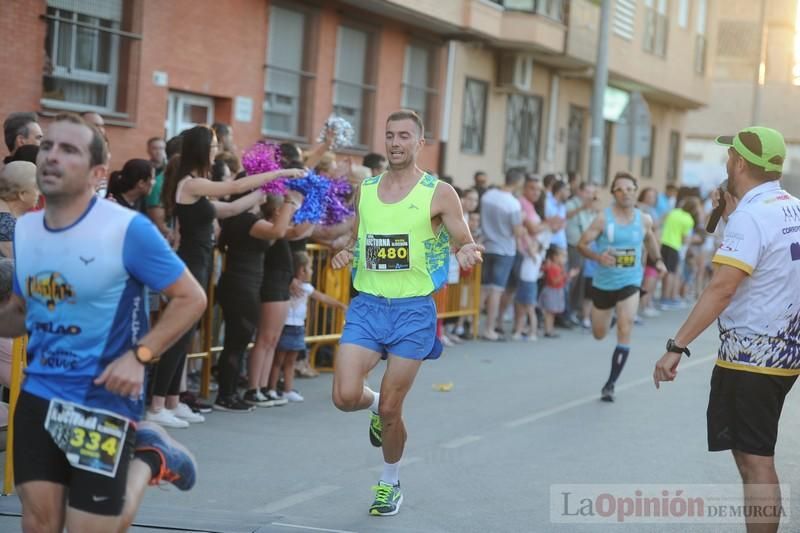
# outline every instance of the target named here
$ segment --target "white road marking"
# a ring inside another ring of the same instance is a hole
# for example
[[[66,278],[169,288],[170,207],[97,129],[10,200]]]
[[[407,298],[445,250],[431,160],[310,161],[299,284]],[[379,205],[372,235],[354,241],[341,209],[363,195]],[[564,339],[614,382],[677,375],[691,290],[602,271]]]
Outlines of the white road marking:
[[[596,393],[592,395],[580,398],[565,403],[555,407],[534,413],[524,417],[509,421],[504,423],[504,427],[515,428],[524,425],[529,424],[556,414],[569,410],[576,407],[596,402],[600,399]],[[616,391],[627,390],[645,384],[653,384],[653,379],[651,375],[615,387]],[[683,370],[706,363],[711,360],[716,359],[716,354],[708,357],[693,360],[686,362],[682,362],[680,369]]]
[[[251,512],[258,513],[274,513],[279,511],[308,501],[313,499],[336,491],[341,489],[341,487],[332,485],[321,485],[311,489],[293,494],[279,500],[274,501],[264,506],[253,509]]]
[[[442,448],[451,449],[455,449],[480,440],[484,438],[482,436],[474,435],[470,435],[455,439],[440,445]]]
[[[276,522],[272,522],[271,525],[282,527],[300,529],[311,531],[315,531],[333,533],[357,533],[357,532],[346,530],[331,529],[314,527],[295,524],[284,523]]]

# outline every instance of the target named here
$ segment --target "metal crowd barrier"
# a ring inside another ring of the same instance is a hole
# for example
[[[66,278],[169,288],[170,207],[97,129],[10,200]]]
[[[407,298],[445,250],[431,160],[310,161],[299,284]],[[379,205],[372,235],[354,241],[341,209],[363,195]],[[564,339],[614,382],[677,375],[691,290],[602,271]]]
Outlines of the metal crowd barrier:
[[[309,300],[308,305],[305,342],[308,346],[307,353],[308,360],[311,367],[318,370],[332,370],[332,366],[318,366],[318,357],[319,349],[323,346],[337,343],[343,330],[345,314],[341,309],[331,307],[314,300]],[[308,244],[306,250],[310,257],[313,268],[313,278],[312,283],[316,289],[334,298],[347,305],[350,301],[350,279],[351,275],[349,269],[333,270],[330,265],[332,250],[326,246],[315,244]]]
[[[3,496],[13,494],[14,485],[13,481],[14,477],[13,466],[13,438],[14,429],[13,420],[17,402],[21,387],[23,371],[27,362],[26,353],[27,337],[20,337],[13,340],[12,357],[11,378],[6,445],[6,451],[3,486]]]
[[[471,331],[473,339],[477,339],[480,308],[480,296],[481,264],[476,264],[467,274],[462,271],[458,283],[448,284],[434,294],[434,298],[437,308],[437,317],[443,319],[461,317],[472,317],[472,324]]]
[[[314,300],[309,300],[307,315],[306,335],[305,339],[309,347],[307,352],[311,366],[316,368],[316,359],[319,348],[325,345],[335,344],[339,340],[344,323],[344,314],[340,309],[330,307]],[[335,271],[330,268],[330,248],[324,245],[308,244],[306,250],[310,257],[314,272],[312,283],[316,289],[329,295],[348,305],[350,298],[350,274],[348,270],[342,269]],[[207,398],[210,392],[211,372],[214,354],[222,351],[223,347],[219,341],[219,332],[215,330],[215,284],[212,279],[207,290],[207,298],[209,303],[203,316],[200,330],[201,346],[199,351],[188,354],[188,360],[202,360],[200,391],[201,396]],[[217,263],[216,255],[213,263]],[[247,347],[252,349],[252,343]]]
[[[476,265],[471,271],[461,276],[458,283],[447,285],[434,295],[437,308],[437,316],[441,319],[469,316],[473,318],[473,338],[477,338],[480,298],[481,265]],[[320,365],[318,358],[320,348],[327,345],[336,344],[341,336],[344,323],[344,314],[339,308],[332,308],[314,300],[309,300],[305,340],[308,347],[307,354],[310,366],[319,371],[332,371],[335,358],[331,358],[329,365]],[[333,270],[330,266],[331,250],[328,246],[316,244],[308,244],[306,250],[310,257],[313,268],[313,278],[312,283],[316,289],[346,304],[350,302],[350,271],[345,269]],[[207,399],[209,393],[213,355],[222,351],[218,334],[214,329],[215,297],[213,280],[207,291],[209,304],[202,320],[201,333],[202,344],[200,350],[188,355],[188,359],[198,359],[202,361],[200,394]]]

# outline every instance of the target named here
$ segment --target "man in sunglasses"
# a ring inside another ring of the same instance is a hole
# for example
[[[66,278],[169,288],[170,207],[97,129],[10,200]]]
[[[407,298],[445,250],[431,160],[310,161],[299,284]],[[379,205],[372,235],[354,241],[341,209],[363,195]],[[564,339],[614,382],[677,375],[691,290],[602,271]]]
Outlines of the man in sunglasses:
[[[667,270],[661,258],[658,242],[653,233],[653,222],[650,216],[636,208],[638,184],[636,179],[628,173],[617,173],[610,186],[615,200],[611,206],[600,212],[578,242],[578,249],[583,256],[598,263],[593,277],[591,321],[593,336],[600,341],[608,333],[613,312],[616,311],[617,324],[617,344],[612,355],[610,376],[601,391],[601,400],[609,402],[614,401],[615,385],[629,356],[631,333],[639,303],[640,291],[644,270],[643,250],[645,246],[648,255],[656,260],[656,268],[662,273]]]

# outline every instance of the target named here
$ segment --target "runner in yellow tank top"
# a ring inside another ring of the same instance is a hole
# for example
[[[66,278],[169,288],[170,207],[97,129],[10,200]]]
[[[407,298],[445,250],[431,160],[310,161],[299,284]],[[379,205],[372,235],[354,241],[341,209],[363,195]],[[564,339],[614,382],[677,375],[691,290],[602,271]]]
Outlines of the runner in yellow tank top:
[[[407,437],[402,417],[402,405],[423,360],[438,357],[442,350],[436,338],[436,310],[431,295],[447,278],[450,245],[457,247],[456,257],[461,267],[467,269],[481,261],[482,246],[475,244],[463,218],[460,201],[454,188],[417,168],[417,157],[424,144],[424,127],[418,115],[411,111],[398,111],[387,117],[385,142],[390,170],[362,182],[356,198],[357,212],[352,237],[347,246],[332,258],[332,267],[338,269],[353,263],[354,284],[359,293],[349,307],[335,367],[333,385],[333,403],[342,411],[371,410],[370,439],[373,445],[382,447],[384,460],[383,472],[376,487],[376,498],[369,510],[371,515],[395,515],[403,500],[399,482],[399,464]],[[388,359],[379,394],[365,386],[365,378],[382,358]]]

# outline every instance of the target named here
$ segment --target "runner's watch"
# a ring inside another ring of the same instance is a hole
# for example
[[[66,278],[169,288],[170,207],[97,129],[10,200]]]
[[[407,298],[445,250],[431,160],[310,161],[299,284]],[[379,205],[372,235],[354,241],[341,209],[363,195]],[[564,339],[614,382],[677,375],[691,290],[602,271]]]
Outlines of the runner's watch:
[[[137,344],[132,347],[132,350],[136,358],[141,364],[145,365],[156,362],[157,360],[154,356],[152,350],[147,347],[140,344]]]
[[[666,351],[669,353],[685,354],[687,357],[691,357],[691,353],[687,347],[681,347],[677,345],[673,339],[668,339],[666,346]]]

